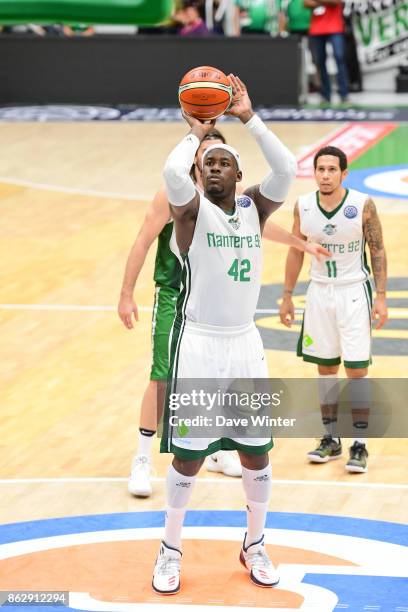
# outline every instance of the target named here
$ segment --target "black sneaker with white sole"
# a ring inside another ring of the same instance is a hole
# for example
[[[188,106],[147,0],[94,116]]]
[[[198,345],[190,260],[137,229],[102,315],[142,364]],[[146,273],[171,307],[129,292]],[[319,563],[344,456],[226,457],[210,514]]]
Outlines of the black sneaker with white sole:
[[[321,440],[317,448],[307,454],[309,461],[315,463],[325,463],[331,460],[337,459],[341,456],[342,452],[342,448],[340,439],[336,440],[329,435],[325,435]]]
[[[368,452],[365,446],[365,444],[355,441],[349,450],[350,456],[349,460],[344,468],[349,472],[354,473],[366,473],[368,469],[367,464]]]

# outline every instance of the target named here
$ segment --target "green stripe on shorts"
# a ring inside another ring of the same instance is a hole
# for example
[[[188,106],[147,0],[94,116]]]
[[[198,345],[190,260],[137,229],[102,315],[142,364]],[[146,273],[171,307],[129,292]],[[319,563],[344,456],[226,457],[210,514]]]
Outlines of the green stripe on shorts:
[[[236,442],[232,439],[228,438],[221,438],[213,442],[205,449],[199,450],[192,450],[178,447],[171,443],[170,450],[176,457],[185,460],[196,460],[210,455],[220,450],[226,450],[230,451],[237,450],[247,453],[247,454],[258,455],[264,454],[273,448],[274,444],[272,439],[263,445],[257,445],[243,444]]]
[[[152,364],[150,376],[150,380],[167,380],[169,369],[169,349],[168,345],[170,332],[174,320],[178,295],[179,291],[172,288],[164,287],[156,287],[154,307],[153,307],[152,330]]]

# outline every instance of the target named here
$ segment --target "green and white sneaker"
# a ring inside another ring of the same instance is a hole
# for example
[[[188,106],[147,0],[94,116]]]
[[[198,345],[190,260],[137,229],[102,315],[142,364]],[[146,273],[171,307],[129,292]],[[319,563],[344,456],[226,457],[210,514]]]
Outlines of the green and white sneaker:
[[[348,472],[355,473],[366,473],[368,469],[367,464],[368,452],[364,444],[356,441],[349,449],[350,457],[345,467]]]
[[[307,454],[309,461],[315,463],[325,463],[331,460],[337,459],[341,456],[342,452],[342,448],[340,439],[337,441],[333,439],[330,435],[325,435],[321,440],[317,448]]]

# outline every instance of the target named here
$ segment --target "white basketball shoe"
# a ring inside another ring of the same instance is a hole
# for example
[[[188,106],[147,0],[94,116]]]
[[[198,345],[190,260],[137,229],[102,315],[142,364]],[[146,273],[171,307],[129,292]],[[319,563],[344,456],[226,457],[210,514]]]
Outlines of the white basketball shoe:
[[[162,542],[160,546],[159,554],[157,558],[153,574],[152,587],[158,593],[165,595],[171,595],[177,593],[180,589],[180,575],[181,559],[182,553],[177,549],[169,546]]]
[[[221,450],[207,457],[205,463],[206,470],[212,472],[218,472],[231,477],[242,477],[242,466],[236,454],[230,451]]]
[[[279,583],[279,577],[275,568],[268,555],[264,545],[264,536],[258,541],[246,547],[245,544],[247,534],[246,533],[240,555],[240,561],[250,572],[250,577],[253,583],[261,587],[272,587]]]
[[[149,497],[152,493],[152,488],[150,480],[151,465],[148,456],[144,455],[136,455],[132,462],[131,474],[128,481],[128,491],[133,495],[139,497]]]

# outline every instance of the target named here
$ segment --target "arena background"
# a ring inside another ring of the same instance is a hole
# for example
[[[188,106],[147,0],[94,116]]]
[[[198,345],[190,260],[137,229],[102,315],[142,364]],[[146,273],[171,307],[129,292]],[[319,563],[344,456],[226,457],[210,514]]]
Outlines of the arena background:
[[[369,473],[350,476],[344,469],[345,459],[321,466],[307,464],[306,453],[316,442],[311,439],[277,439],[271,455],[274,479],[266,536],[268,548],[282,576],[279,589],[254,589],[236,561],[245,525],[244,498],[240,481],[200,471],[186,522],[182,594],[165,602],[150,590],[151,574],[164,520],[164,478],[170,457],[160,454],[155,441],[153,496],[143,500],[128,495],[126,483],[137,440],[139,403],[150,371],[150,327],[154,288],[152,280],[154,249],[150,252],[135,291],[141,319],[132,332],[125,330],[115,312],[126,258],[153,195],[162,182],[161,174],[166,155],[187,130],[177,107],[177,83],[186,68],[216,60],[213,40],[146,39],[104,32],[89,38],[36,38],[27,30],[0,36],[0,137],[1,276],[0,301],[1,348],[0,591],[69,591],[71,610],[163,610],[178,604],[187,611],[236,609],[323,612],[334,610],[396,612],[408,611],[407,574],[407,444],[403,430],[400,438],[369,440]],[[402,25],[397,40],[388,41],[388,60],[375,39],[359,51],[367,86],[345,106],[319,107],[317,94],[305,92],[302,65],[309,61],[300,42],[271,37],[219,39],[220,67],[228,71],[228,53],[232,53],[233,71],[245,77],[249,91],[256,90],[258,111],[299,160],[298,175],[282,208],[273,219],[289,230],[296,196],[314,189],[312,153],[325,142],[345,149],[351,165],[347,185],[371,194],[380,212],[388,258],[390,322],[374,335],[372,377],[405,379],[408,365],[408,255],[406,238],[408,231],[407,94],[396,91],[405,69]],[[256,320],[266,348],[270,376],[280,378],[315,377],[315,367],[297,360],[295,350],[309,267],[305,264],[294,301],[299,313],[291,331],[282,328],[277,317],[287,248],[265,242],[263,284]],[[246,185],[258,182],[268,169],[257,147],[238,121],[222,118],[218,126],[241,152]],[[407,2],[370,3],[355,19],[390,24],[391,6],[401,19]],[[4,23],[27,23],[27,15],[5,14],[7,3],[0,2],[0,16]],[[130,97],[101,97],[99,85],[113,95],[122,90]],[[280,99],[285,82],[294,98]],[[155,8],[166,13],[171,5],[158,2]],[[249,47],[252,54],[252,70],[247,64]]]

